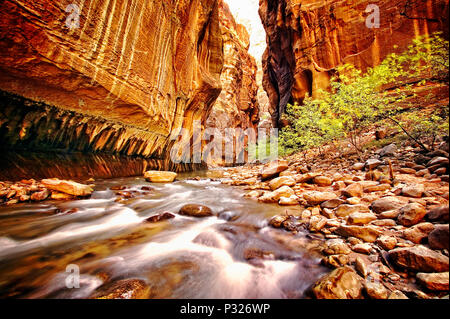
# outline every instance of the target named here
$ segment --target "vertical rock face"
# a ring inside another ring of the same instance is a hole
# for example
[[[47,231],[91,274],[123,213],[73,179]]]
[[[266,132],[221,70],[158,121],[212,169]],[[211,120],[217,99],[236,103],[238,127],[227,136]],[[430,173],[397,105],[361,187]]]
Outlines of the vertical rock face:
[[[224,53],[224,66],[220,79],[222,86],[222,90],[218,98],[213,107],[206,124],[206,128],[217,128],[225,137],[225,128],[239,128],[244,131],[249,128],[256,130],[259,120],[259,105],[257,99],[257,93],[258,89],[256,78],[257,66],[254,58],[249,54],[248,50],[250,45],[248,32],[243,25],[237,23],[230,11],[228,6],[224,1],[220,0],[219,12],[220,28],[222,34]],[[208,164],[213,165],[223,165],[222,161],[219,157]],[[231,140],[223,140],[216,142],[231,143]]]
[[[263,58],[264,77],[263,84],[269,96],[272,115],[274,122],[278,122],[280,116],[284,111],[287,103],[296,101],[301,102],[306,94],[314,96],[318,90],[327,88],[335,67],[349,62],[362,69],[377,65],[391,52],[401,52],[409,45],[414,37],[436,31],[443,31],[448,39],[448,0],[432,0],[410,1],[406,0],[388,1],[367,1],[363,0],[353,1],[344,0],[332,1],[304,0],[261,0],[259,12],[266,30],[268,47]],[[367,28],[366,20],[374,11],[366,11],[367,6],[373,3],[378,6],[380,15],[380,28]],[[398,46],[395,50],[394,45]]]
[[[169,137],[183,128],[192,133],[192,122],[197,119],[204,123],[221,89],[220,76],[223,65],[222,32],[219,23],[218,0],[92,0],[88,1],[40,0],[5,0],[0,2],[0,88],[4,97],[12,97],[0,102],[0,142],[13,148],[62,149],[102,152],[160,158],[166,158],[172,142]],[[67,22],[79,20],[79,24],[72,29]],[[26,103],[17,103],[17,97],[26,99]],[[66,7],[73,2],[79,6]],[[243,95],[240,100],[248,102]]]

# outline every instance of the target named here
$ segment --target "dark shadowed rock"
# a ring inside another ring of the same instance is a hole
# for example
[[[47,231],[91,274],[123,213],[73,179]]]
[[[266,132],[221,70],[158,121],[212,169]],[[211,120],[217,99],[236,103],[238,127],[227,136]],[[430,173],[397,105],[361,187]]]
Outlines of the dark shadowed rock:
[[[430,211],[427,214],[427,219],[431,221],[444,221],[448,222],[449,220],[449,207],[448,205],[446,206],[442,206],[434,208]]]
[[[436,249],[449,249],[449,224],[444,224],[446,225],[436,225],[433,231],[430,232],[428,236],[428,243],[431,248]]]

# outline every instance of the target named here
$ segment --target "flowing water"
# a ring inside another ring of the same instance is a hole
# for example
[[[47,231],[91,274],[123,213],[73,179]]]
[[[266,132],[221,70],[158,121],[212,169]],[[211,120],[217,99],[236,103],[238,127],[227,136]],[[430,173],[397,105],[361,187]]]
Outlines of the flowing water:
[[[90,199],[61,202],[46,201],[42,203],[17,205],[13,207],[0,207],[0,297],[29,298],[90,298],[110,284],[125,279],[141,279],[150,287],[150,298],[303,298],[308,287],[326,271],[319,263],[318,246],[321,241],[301,232],[295,235],[267,226],[269,216],[282,213],[286,210],[276,205],[263,204],[242,197],[245,191],[210,179],[193,180],[186,174],[181,174],[179,181],[168,184],[149,184],[142,178],[124,178],[97,180],[94,193]],[[181,206],[189,203],[202,204],[211,208],[215,212],[215,217],[199,218],[176,215]],[[176,218],[154,223],[145,222],[148,217],[165,212],[173,212]],[[79,288],[67,288],[67,279],[73,269],[79,269]],[[116,195],[117,191],[110,189],[125,184],[126,190],[134,198],[125,199]]]

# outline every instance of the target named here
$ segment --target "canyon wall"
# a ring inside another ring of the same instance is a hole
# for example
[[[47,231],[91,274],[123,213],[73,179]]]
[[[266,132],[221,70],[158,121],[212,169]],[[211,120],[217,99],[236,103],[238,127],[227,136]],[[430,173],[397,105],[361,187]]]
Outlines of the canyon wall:
[[[227,5],[224,1],[220,0],[219,11],[220,28],[222,34],[224,54],[224,66],[220,79],[222,86],[222,90],[217,100],[214,105],[206,123],[206,127],[211,129],[215,128],[225,137],[225,129],[228,128],[252,129],[257,130],[259,119],[258,86],[256,81],[257,67],[255,59],[248,52],[250,44],[249,34],[244,26],[236,22]],[[223,165],[224,153],[222,157],[210,158],[209,165]],[[215,141],[222,144],[222,149],[225,150],[225,145],[233,144],[233,140],[225,138],[225,139]],[[245,137],[239,134],[233,137],[237,140]],[[239,146],[234,145],[234,153],[239,152]]]
[[[170,135],[175,135],[183,128],[192,134],[192,123],[197,120],[204,124],[221,89],[220,75],[223,65],[222,30],[219,24],[219,4],[217,0],[51,0],[1,0],[0,5],[0,90],[3,98],[0,104],[0,137],[1,147],[10,149],[79,151],[93,153],[110,153],[122,155],[137,155],[148,158],[166,159],[172,143]]]
[[[273,124],[285,125],[279,120],[288,103],[302,102],[306,94],[316,96],[318,89],[327,89],[335,67],[347,63],[352,64],[363,70],[378,64],[390,53],[403,51],[411,42],[414,37],[424,34],[430,34],[436,31],[443,31],[446,38],[448,38],[448,24],[449,4],[448,0],[381,0],[377,1],[353,0],[319,1],[315,0],[261,0],[259,12],[267,34],[267,47],[263,59],[264,76],[263,85],[269,96]],[[366,19],[374,12],[366,9],[369,4],[378,5],[380,16],[380,28],[367,28]]]

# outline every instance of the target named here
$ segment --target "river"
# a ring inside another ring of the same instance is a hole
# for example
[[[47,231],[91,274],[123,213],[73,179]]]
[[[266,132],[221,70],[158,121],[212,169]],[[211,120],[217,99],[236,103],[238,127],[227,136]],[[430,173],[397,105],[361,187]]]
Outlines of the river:
[[[313,238],[306,231],[293,234],[268,226],[267,220],[272,216],[283,213],[286,209],[277,205],[259,203],[243,197],[244,189],[221,184],[218,180],[206,178],[208,173],[182,173],[176,182],[167,184],[148,183],[141,177],[95,180],[95,191],[89,199],[60,202],[50,201],[39,203],[0,207],[0,297],[25,298],[91,298],[113,283],[126,279],[141,279],[151,288],[149,298],[306,298],[305,291],[328,270],[320,265],[320,255],[316,252],[321,240]],[[216,216],[203,218],[184,216],[176,214],[182,206],[190,203],[205,205],[212,209]],[[154,223],[146,222],[147,218],[162,212],[172,212],[176,218]],[[68,288],[67,279],[74,266],[79,272],[79,288]],[[127,199],[116,195],[118,186],[126,189],[120,190],[133,196]],[[191,178],[197,175],[203,176],[199,181]]]

